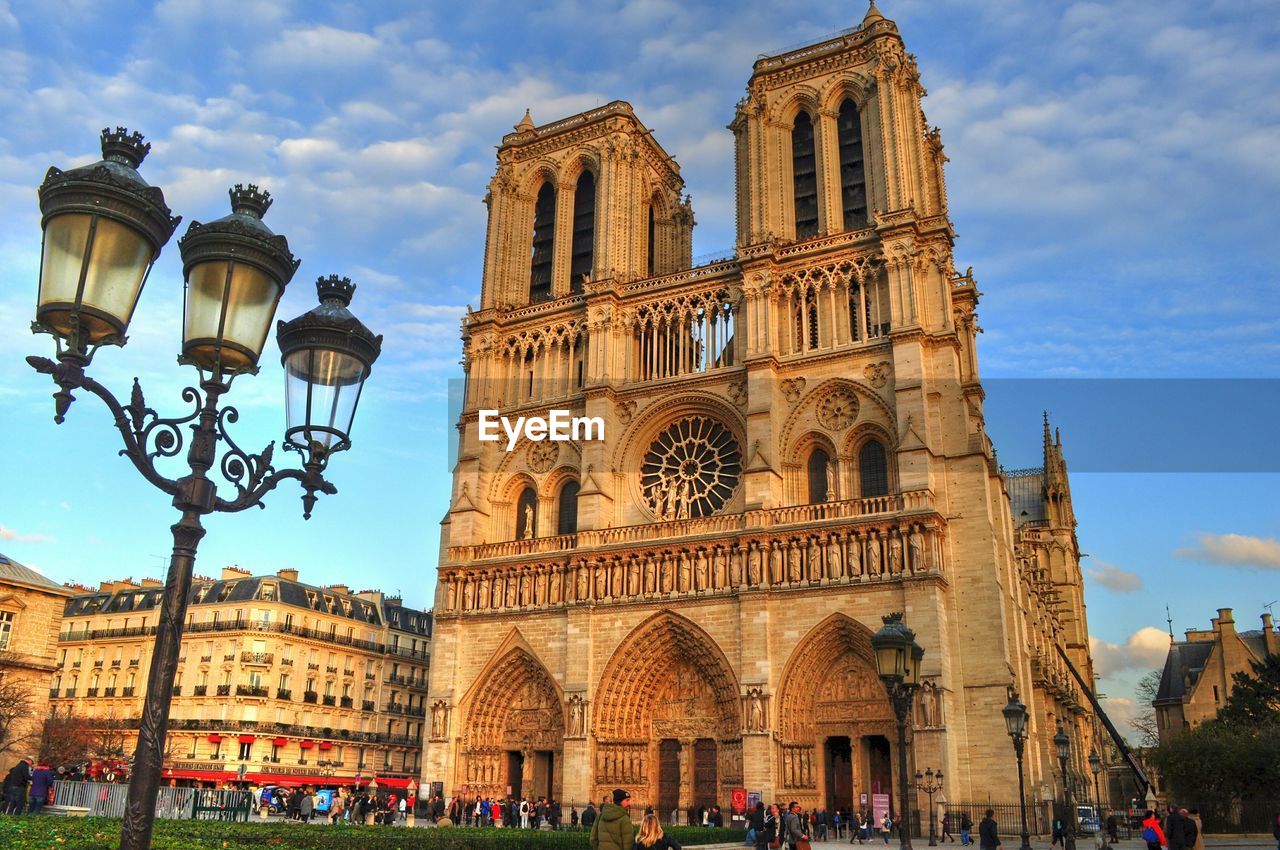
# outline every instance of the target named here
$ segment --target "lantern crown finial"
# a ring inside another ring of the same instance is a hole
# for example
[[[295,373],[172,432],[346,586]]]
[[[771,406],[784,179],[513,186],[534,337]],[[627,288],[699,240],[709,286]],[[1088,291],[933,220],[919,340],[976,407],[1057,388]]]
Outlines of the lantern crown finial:
[[[242,184],[236,184],[229,191],[232,210],[234,214],[249,216],[261,220],[273,202],[269,191],[259,189],[258,185],[250,183],[247,188]]]
[[[344,307],[348,306],[351,302],[356,286],[348,277],[335,275],[320,277],[315,281],[319,298],[322,303],[335,302]]]
[[[117,126],[113,132],[110,128],[103,128],[100,135],[101,148],[104,160],[123,164],[135,169],[142,163],[151,148],[150,143],[145,142],[142,134],[137,131],[130,132],[125,126]]]

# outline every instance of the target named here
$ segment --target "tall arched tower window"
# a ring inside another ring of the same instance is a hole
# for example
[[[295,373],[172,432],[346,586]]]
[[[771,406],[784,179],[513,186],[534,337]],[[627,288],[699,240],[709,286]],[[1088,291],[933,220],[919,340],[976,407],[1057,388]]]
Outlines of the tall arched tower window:
[[[656,254],[655,245],[655,213],[653,204],[648,205],[648,227],[647,250],[647,273],[651,278],[655,273],[655,258]]]
[[[818,230],[818,204],[815,141],[813,122],[808,113],[800,112],[795,119],[792,131],[792,155],[796,239],[807,239],[816,235]]]
[[[808,504],[818,504],[827,502],[833,487],[829,455],[823,448],[816,448],[810,453],[807,467],[808,489]]]
[[[581,292],[584,277],[590,277],[593,265],[594,230],[595,216],[595,181],[593,173],[584,170],[577,182],[575,191],[570,272],[570,292],[577,293]]]
[[[559,495],[557,515],[557,535],[576,534],[577,526],[577,501],[580,488],[579,482],[575,480],[570,480],[561,487]]]
[[[516,540],[531,539],[537,536],[537,498],[533,487],[527,487],[521,492],[516,507],[515,528]]]
[[[550,299],[555,236],[555,224],[556,190],[550,182],[545,182],[539,190],[535,204],[529,300],[534,303]]]
[[[861,123],[859,111],[853,100],[846,99],[839,110],[837,124],[840,166],[840,181],[842,198],[843,226],[845,230],[854,230],[867,226],[866,174],[864,164]]]
[[[886,452],[883,444],[875,440],[871,440],[864,444],[859,453],[859,466],[861,490],[860,495],[864,498],[886,495],[888,491],[888,476]]]

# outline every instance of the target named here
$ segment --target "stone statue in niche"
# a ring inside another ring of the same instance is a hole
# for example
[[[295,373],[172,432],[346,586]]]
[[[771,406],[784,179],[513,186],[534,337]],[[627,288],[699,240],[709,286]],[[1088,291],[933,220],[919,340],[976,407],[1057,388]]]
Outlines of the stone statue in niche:
[[[923,535],[918,527],[913,527],[909,537],[909,547],[911,563],[911,570],[914,572],[922,572],[927,571],[928,565],[925,558],[925,540]]]
[[[752,688],[748,696],[748,730],[757,732],[765,730],[763,695],[759,688]]]
[[[787,555],[787,562],[788,568],[787,577],[789,582],[795,583],[800,581],[802,576],[801,566],[801,555],[799,546],[796,539],[792,538],[789,543]]]
[[[878,532],[874,532],[868,537],[867,556],[867,573],[873,577],[877,576],[881,574],[881,559],[880,540]]]
[[[807,576],[810,581],[816,581],[822,579],[823,573],[819,543],[817,537],[810,537],[808,542],[807,551]]]
[[[903,562],[902,564],[903,552],[902,541],[900,535],[895,532],[891,532],[889,539],[889,554],[890,572],[894,574],[898,574],[902,572]]]
[[[855,534],[850,534],[847,545],[847,555],[848,573],[850,577],[860,576],[862,573],[862,558],[861,554],[862,546],[862,540]]]
[[[695,557],[695,589],[700,592],[707,590],[709,582],[708,565],[706,553],[706,549],[699,549]]]
[[[523,528],[521,536],[522,541],[534,538],[535,515],[533,507],[527,503],[523,508]]]
[[[837,579],[843,577],[843,565],[840,550],[841,548],[836,534],[832,534],[828,536],[826,544],[826,576],[830,579]]]
[[[582,737],[585,733],[585,711],[584,702],[581,697],[577,695],[570,696],[569,707],[569,737]]]
[[[779,541],[773,541],[770,545],[770,573],[768,577],[768,584],[771,585],[777,584],[784,580],[782,543]]]

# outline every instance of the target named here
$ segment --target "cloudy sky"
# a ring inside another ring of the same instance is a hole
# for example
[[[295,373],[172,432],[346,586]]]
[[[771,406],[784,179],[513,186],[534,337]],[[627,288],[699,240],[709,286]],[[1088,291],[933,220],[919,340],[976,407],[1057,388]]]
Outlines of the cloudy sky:
[[[40,246],[36,188],[50,164],[65,168],[97,160],[97,131],[120,123],[145,132],[154,149],[141,171],[188,221],[221,217],[231,183],[257,181],[277,198],[266,220],[304,261],[279,310],[282,318],[310,309],[317,275],[344,273],[360,284],[353,309],[387,339],[356,424],[354,449],[330,466],[341,495],[323,500],[304,524],[295,488],[273,493],[268,510],[208,519],[198,572],[235,564],[260,572],[298,566],[306,580],[401,590],[410,605],[429,605],[448,486],[446,379],[459,375],[458,317],[478,297],[486,183],[494,169],[493,147],[529,107],[540,124],[619,98],[627,100],[680,163],[698,216],[695,256],[733,245],[731,118],[755,57],[859,23],[859,3],[719,4],[654,0],[514,4],[481,0],[458,4],[168,0],[160,3],[0,2],[0,111],[0,277],[0,551],[63,582],[163,575],[174,511],[117,456],[107,412],[89,396],[75,403],[66,425],[53,426],[50,382],[27,369],[23,357],[52,350],[47,338],[29,335]],[[943,129],[959,268],[973,264],[983,294],[981,355],[991,429],[1008,468],[1038,465],[1041,408],[1063,429],[1087,570],[1089,615],[1099,672],[1116,714],[1132,711],[1132,681],[1161,662],[1167,645],[1166,604],[1177,630],[1206,625],[1217,607],[1234,607],[1243,628],[1280,594],[1280,522],[1276,510],[1280,295],[1272,250],[1280,184],[1280,22],[1273,0],[1194,0],[1024,3],[1017,0],[885,0],[922,70],[928,119]],[[175,239],[157,262],[124,349],[100,353],[93,374],[121,393],[140,374],[152,406],[177,414],[186,375],[174,362],[180,335],[181,272]],[[236,382],[241,445],[263,445],[282,431],[282,381],[269,344],[261,376]]]

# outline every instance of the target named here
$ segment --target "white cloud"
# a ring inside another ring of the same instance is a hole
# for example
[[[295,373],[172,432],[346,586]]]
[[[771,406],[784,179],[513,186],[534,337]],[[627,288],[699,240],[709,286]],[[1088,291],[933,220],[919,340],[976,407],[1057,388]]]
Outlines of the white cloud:
[[[56,538],[41,534],[30,534],[20,533],[10,528],[0,524],[0,540],[24,543],[45,543],[56,542]]]
[[[1280,540],[1232,533],[1222,534],[1203,533],[1198,536],[1196,545],[1175,550],[1174,554],[1178,557],[1218,565],[1250,569],[1271,570],[1280,569]]]
[[[1110,590],[1123,593],[1137,592],[1143,588],[1143,578],[1138,574],[1098,560],[1097,567],[1088,569],[1089,577],[1098,584]]]
[[[1109,643],[1090,634],[1090,649],[1096,673],[1104,677],[1113,675],[1124,670],[1150,670],[1163,664],[1169,648],[1170,642],[1167,632],[1152,626],[1146,626],[1133,633],[1123,644]]]

